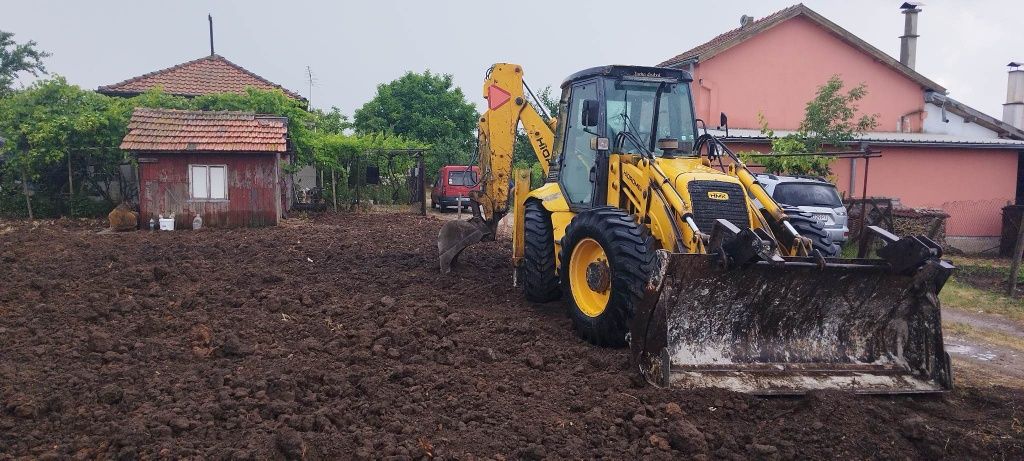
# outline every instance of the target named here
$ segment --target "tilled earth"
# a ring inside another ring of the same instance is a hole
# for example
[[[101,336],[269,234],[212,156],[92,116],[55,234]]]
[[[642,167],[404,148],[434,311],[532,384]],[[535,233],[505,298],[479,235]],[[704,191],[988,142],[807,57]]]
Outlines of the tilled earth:
[[[94,228],[55,223],[0,222],[0,458],[211,458],[215,459],[352,458],[696,458],[703,459],[1024,458],[1024,391],[962,384],[953,393],[936,397],[864,397],[841,393],[817,393],[801,398],[762,398],[716,390],[668,391],[632,384],[626,351],[594,348],[576,338],[559,304],[536,306],[526,303],[511,285],[508,243],[483,243],[467,251],[454,275],[442,276],[437,272],[435,238],[442,221],[408,215],[363,213],[324,216],[273,228],[162,233],[96,234]]]

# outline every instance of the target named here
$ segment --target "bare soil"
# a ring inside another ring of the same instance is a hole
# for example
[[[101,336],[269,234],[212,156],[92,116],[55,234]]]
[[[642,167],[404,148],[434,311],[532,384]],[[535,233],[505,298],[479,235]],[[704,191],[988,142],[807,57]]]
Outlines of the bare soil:
[[[966,382],[946,395],[865,397],[827,391],[799,398],[763,398],[717,390],[669,391],[632,384],[626,351],[591,347],[575,337],[560,304],[532,306],[511,286],[508,243],[491,241],[469,249],[451,276],[438,274],[435,238],[442,221],[409,215],[361,213],[324,216],[265,229],[98,234],[88,226],[0,222],[0,458],[210,458],[214,459],[435,458],[547,458],[848,459],[885,458],[1024,459],[1024,390]]]

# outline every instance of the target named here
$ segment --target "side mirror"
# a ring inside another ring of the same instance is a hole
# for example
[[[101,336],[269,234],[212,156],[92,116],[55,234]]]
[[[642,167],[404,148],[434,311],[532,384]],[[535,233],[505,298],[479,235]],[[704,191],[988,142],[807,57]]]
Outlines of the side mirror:
[[[598,126],[599,108],[598,101],[588,99],[583,101],[581,116],[581,120],[582,126],[590,128]]]
[[[728,138],[729,133],[728,124],[728,119],[727,115],[723,112],[721,112],[720,115],[720,127],[724,128],[725,133]]]

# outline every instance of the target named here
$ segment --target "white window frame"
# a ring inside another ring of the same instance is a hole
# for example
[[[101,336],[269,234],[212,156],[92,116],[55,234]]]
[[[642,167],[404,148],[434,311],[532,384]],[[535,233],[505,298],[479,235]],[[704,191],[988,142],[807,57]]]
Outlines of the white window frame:
[[[210,202],[225,201],[229,201],[228,190],[228,170],[226,164],[188,164],[189,193],[191,201],[205,201]],[[224,173],[223,190],[223,198],[212,198],[212,184],[210,176],[210,168],[218,168],[223,168]],[[206,192],[205,196],[194,196],[193,179],[194,169],[198,167],[204,168],[206,176]]]

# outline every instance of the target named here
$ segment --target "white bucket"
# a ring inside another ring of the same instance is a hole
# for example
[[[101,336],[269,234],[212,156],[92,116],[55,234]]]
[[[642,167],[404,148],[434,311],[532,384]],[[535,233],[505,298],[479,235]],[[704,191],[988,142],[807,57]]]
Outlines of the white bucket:
[[[159,229],[163,231],[174,231],[174,218],[159,218]]]

